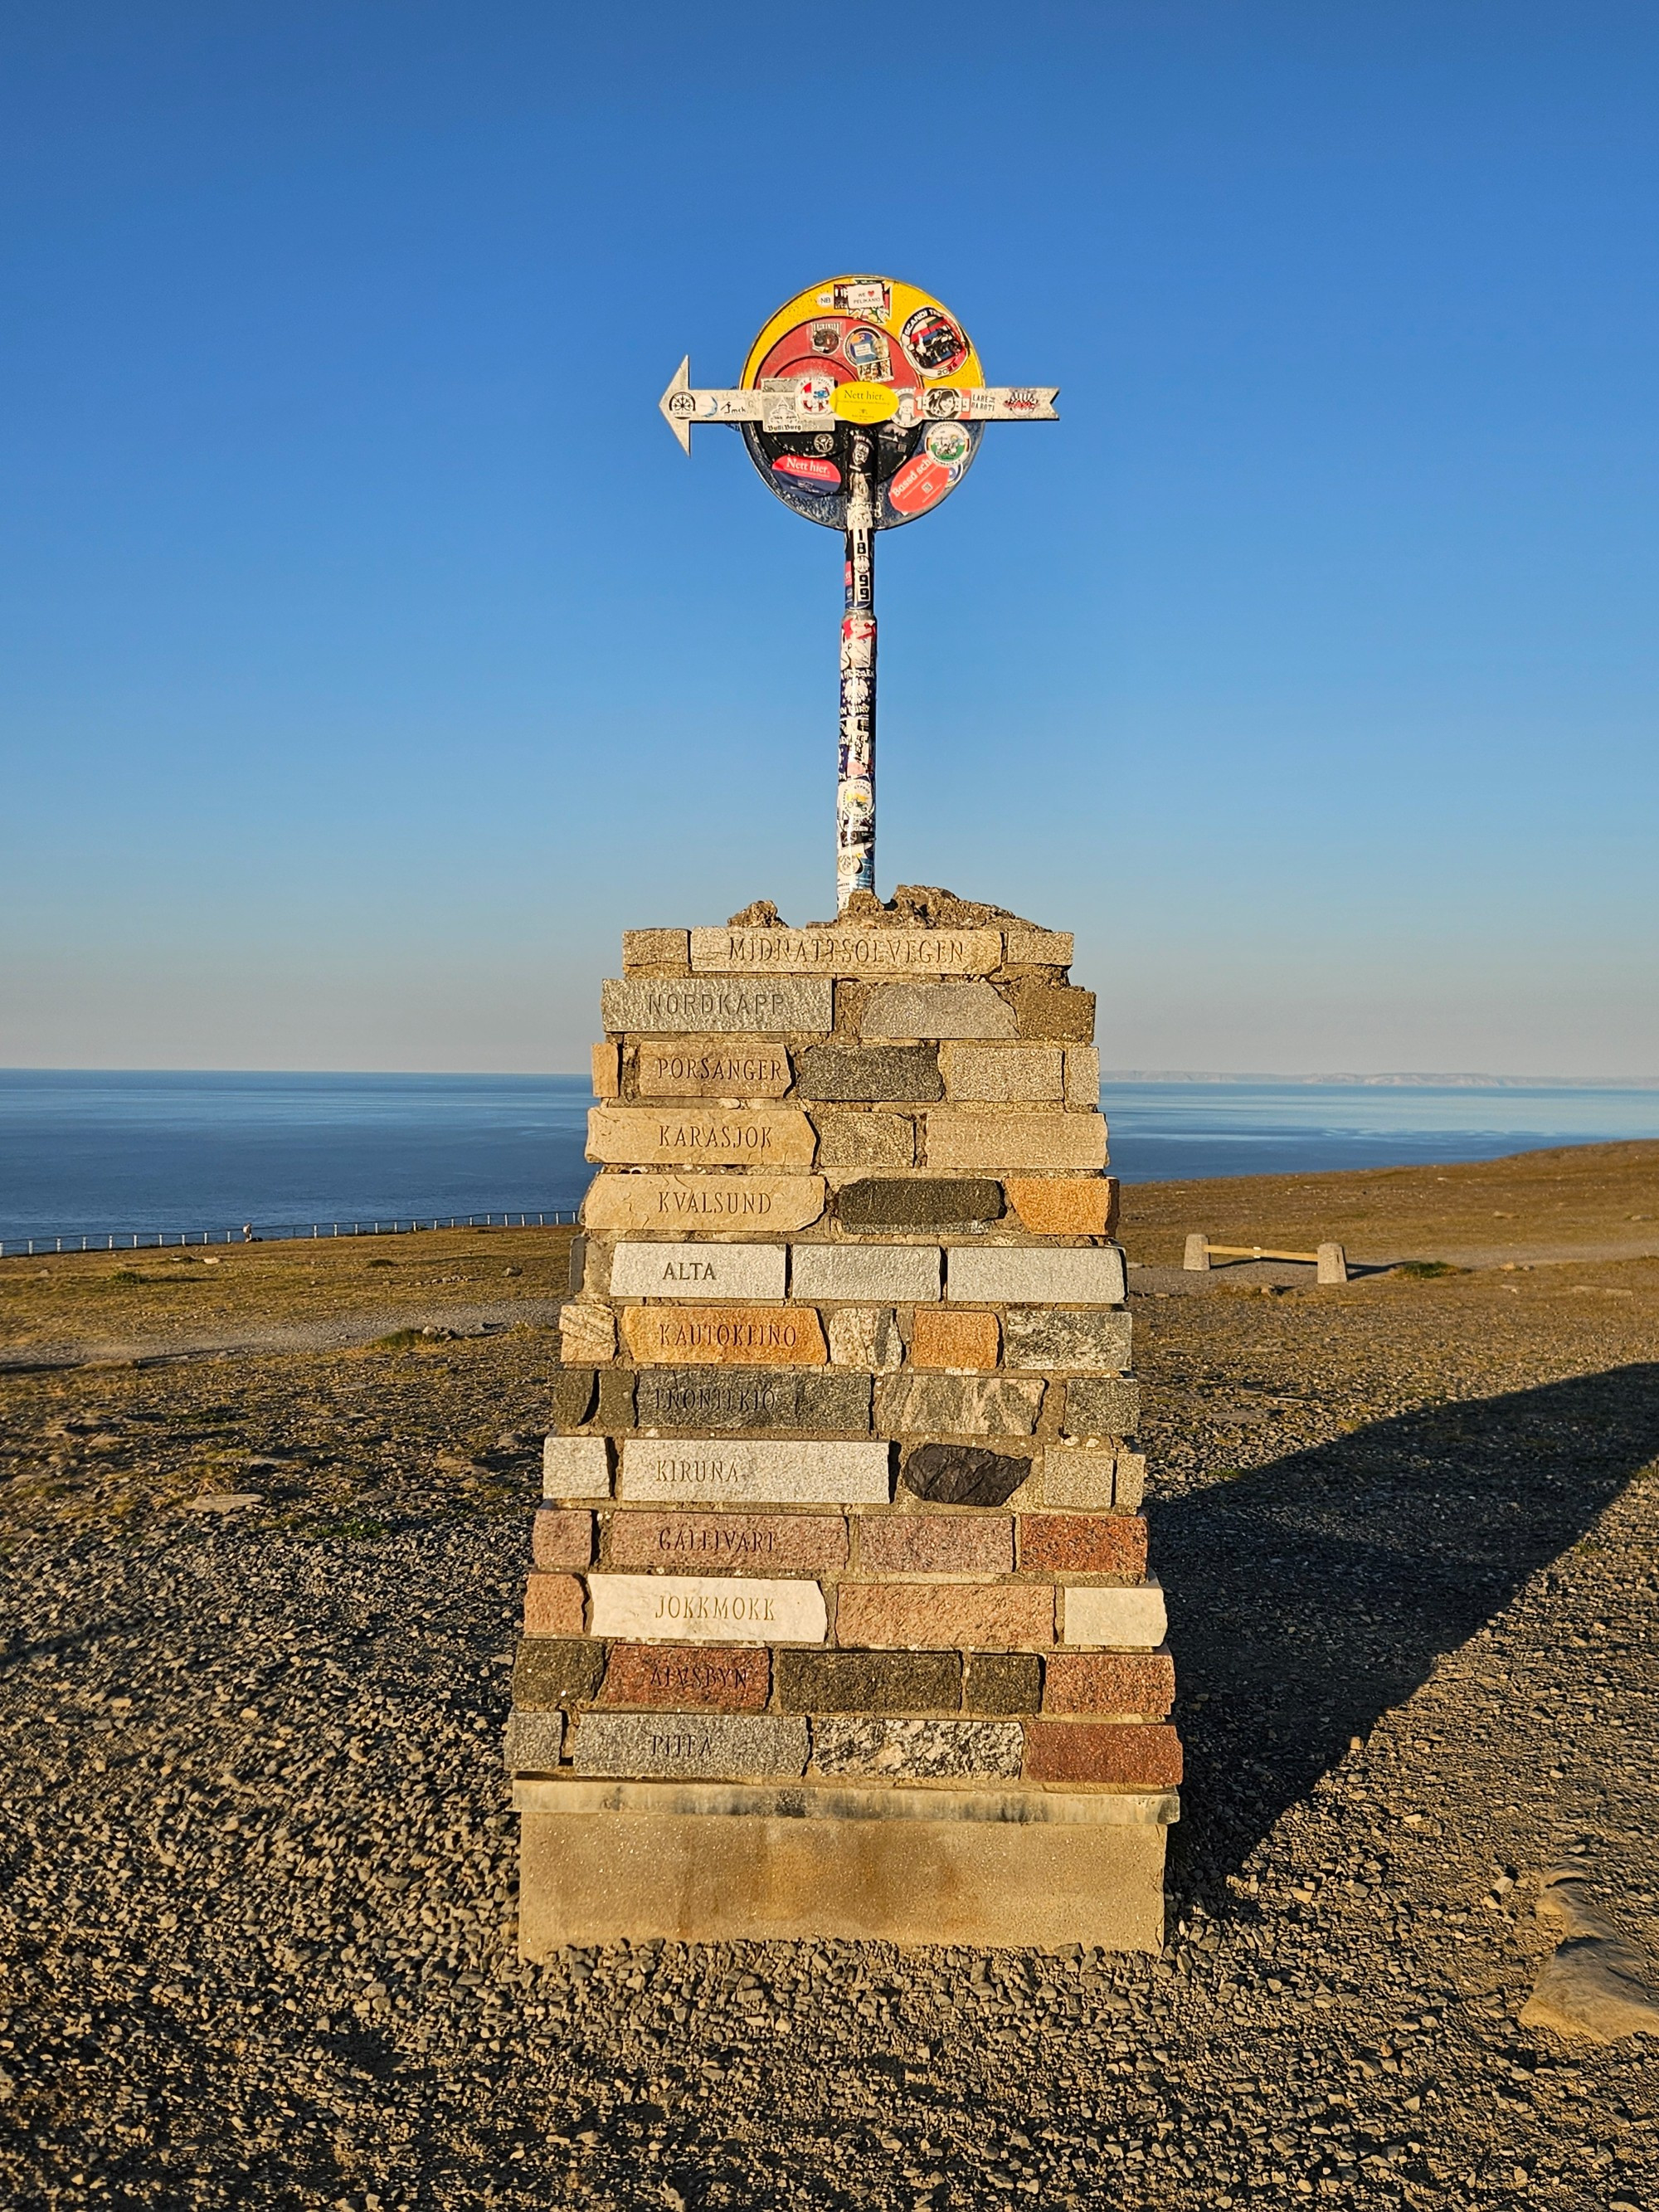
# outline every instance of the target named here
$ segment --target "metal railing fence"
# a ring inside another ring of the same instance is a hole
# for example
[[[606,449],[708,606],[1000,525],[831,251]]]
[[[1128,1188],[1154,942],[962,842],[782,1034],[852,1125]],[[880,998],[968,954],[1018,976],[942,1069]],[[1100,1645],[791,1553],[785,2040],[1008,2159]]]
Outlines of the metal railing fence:
[[[564,1225],[575,1224],[580,1217],[575,1210],[550,1209],[543,1211],[382,1220],[284,1224],[247,1224],[240,1228],[179,1231],[106,1231],[0,1238],[0,1257],[39,1256],[65,1253],[135,1251],[191,1246],[401,1234],[449,1229]]]

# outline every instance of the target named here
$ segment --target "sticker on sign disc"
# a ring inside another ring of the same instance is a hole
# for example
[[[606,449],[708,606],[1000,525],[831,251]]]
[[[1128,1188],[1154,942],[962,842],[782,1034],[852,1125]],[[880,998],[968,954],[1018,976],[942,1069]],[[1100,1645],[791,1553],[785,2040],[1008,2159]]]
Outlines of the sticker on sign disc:
[[[906,351],[925,377],[934,378],[950,374],[966,360],[969,348],[965,336],[942,310],[932,305],[917,308],[905,321],[899,334]]]
[[[861,379],[886,378],[891,374],[890,348],[885,337],[876,330],[862,325],[853,328],[842,343],[843,354]]]
[[[827,495],[839,489],[842,483],[841,471],[832,462],[808,455],[785,453],[772,462],[774,471],[789,478],[803,489],[821,495]]]
[[[897,472],[888,488],[889,501],[896,513],[908,517],[918,514],[934,504],[951,487],[951,472],[923,453],[919,453]]]
[[[884,422],[897,412],[900,395],[889,386],[875,381],[858,381],[836,386],[830,401],[834,412],[843,420],[865,425]]]
[[[971,447],[971,441],[967,426],[954,421],[932,422],[923,434],[923,448],[932,459],[949,470],[958,469],[967,458]]]

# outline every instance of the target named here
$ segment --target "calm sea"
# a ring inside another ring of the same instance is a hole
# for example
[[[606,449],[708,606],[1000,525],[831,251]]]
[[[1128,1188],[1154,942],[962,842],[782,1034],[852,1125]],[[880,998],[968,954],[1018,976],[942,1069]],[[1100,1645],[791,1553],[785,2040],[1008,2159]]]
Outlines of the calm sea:
[[[583,1078],[0,1071],[0,1239],[125,1231],[155,1232],[461,1214],[574,1208],[591,1172],[581,1158],[588,1089]],[[1103,1086],[1115,1170],[1131,1182],[1479,1159],[1541,1146],[1659,1137],[1659,1090],[1113,1080]]]

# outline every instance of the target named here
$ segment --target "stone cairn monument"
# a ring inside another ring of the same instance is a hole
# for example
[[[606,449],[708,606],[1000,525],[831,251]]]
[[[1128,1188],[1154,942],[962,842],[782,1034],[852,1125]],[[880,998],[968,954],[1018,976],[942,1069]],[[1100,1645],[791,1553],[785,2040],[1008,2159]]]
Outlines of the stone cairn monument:
[[[687,452],[694,424],[736,425],[768,486],[798,514],[844,533],[835,921],[793,930],[763,901],[723,926],[625,932],[622,979],[604,983],[587,1158],[597,1164],[575,1248],[505,1749],[521,1826],[520,1945],[526,1956],[612,1939],[846,1936],[915,1943],[1156,1948],[1162,1942],[1164,1844],[1181,1776],[1163,1595],[1147,1570],[1138,1407],[1089,992],[1071,986],[1072,937],[934,890],[875,896],[875,534],[934,509],[963,478],[989,423],[1056,419],[1052,387],[989,387],[963,329],[933,296],[882,276],[846,276],[799,294],[763,326],[734,389],[694,389],[684,362],[661,405]]]
[[[1164,1841],[1181,1774],[1162,1589],[1148,1573],[1129,1319],[1099,1097],[1092,994],[1070,985],[1071,937],[936,891],[901,891],[890,909],[860,899],[836,924],[792,931],[761,906],[722,927],[628,932],[622,980],[605,984],[588,1157],[595,1160],[573,1273],[507,1742],[523,1826],[522,1943],[527,1954],[616,1938],[844,1936],[931,1942],[1155,1948],[1162,1942]]]

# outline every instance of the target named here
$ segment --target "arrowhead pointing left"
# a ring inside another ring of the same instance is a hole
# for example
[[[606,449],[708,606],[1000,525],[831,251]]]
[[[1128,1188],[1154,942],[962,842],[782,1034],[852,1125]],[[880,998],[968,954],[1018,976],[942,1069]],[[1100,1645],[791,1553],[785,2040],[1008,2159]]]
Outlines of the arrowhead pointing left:
[[[676,408],[672,404],[675,396],[690,391],[689,353],[679,366],[659,402],[659,407],[670,428],[687,455],[690,454],[690,410]]]

